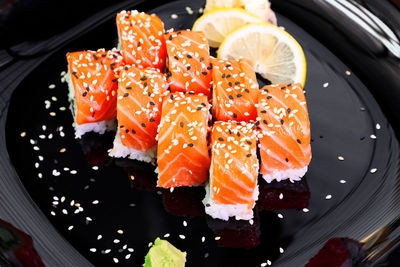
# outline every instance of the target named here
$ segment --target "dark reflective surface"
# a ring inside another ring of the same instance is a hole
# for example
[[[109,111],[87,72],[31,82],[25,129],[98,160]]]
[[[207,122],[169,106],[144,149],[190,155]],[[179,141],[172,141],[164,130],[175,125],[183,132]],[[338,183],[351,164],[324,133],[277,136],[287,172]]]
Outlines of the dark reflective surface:
[[[126,160],[111,160],[104,154],[111,145],[112,137],[86,137],[80,142],[74,139],[71,116],[68,110],[62,111],[59,107],[67,107],[67,85],[60,83],[60,72],[66,69],[65,55],[67,51],[113,47],[116,43],[115,26],[113,20],[76,41],[50,58],[32,73],[16,90],[11,101],[6,128],[7,134],[7,147],[13,164],[32,197],[52,223],[79,251],[95,264],[101,266],[111,265],[116,257],[121,266],[140,266],[148,249],[147,244],[159,236],[167,239],[180,249],[188,252],[188,266],[258,266],[268,260],[273,261],[275,266],[299,266],[305,264],[323,245],[330,237],[343,236],[361,240],[398,218],[398,144],[388,123],[369,92],[355,75],[345,73],[351,70],[313,38],[285,17],[278,15],[278,20],[299,42],[305,50],[308,66],[307,82],[305,87],[311,123],[313,158],[305,182],[286,186],[261,184],[260,204],[252,226],[249,222],[221,222],[204,216],[198,201],[202,199],[201,188],[185,189],[170,192],[154,188],[155,175],[153,166]],[[188,3],[183,1],[154,10],[166,23],[166,28],[190,28],[196,17],[188,15],[185,7]],[[200,4],[189,4],[195,12],[200,8]],[[170,19],[171,12],[179,15],[177,20]],[[395,230],[388,240],[395,240],[397,235]],[[110,38],[97,38],[101,34],[109,34]],[[50,101],[50,109],[45,108],[45,100]],[[55,84],[57,88],[49,89],[48,84]],[[27,132],[25,137],[20,136],[20,132]],[[97,248],[94,253],[89,248]],[[301,210],[283,210],[288,208]],[[337,160],[340,155],[344,160]],[[237,248],[242,243],[244,248]]]

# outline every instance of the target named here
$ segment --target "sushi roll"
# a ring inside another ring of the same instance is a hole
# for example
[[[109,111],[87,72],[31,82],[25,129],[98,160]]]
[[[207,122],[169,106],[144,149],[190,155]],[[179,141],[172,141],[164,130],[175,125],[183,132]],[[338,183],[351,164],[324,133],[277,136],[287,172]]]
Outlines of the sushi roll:
[[[134,10],[132,11],[123,11],[117,14],[116,21],[119,38],[119,47],[121,48],[123,57],[126,64],[133,65],[144,68],[149,67],[156,68],[163,71],[166,63],[166,50],[164,34],[164,23],[156,16]]]
[[[158,125],[160,121],[162,100],[167,90],[166,76],[156,69],[145,69],[127,65],[122,68],[119,74],[118,85],[117,113],[118,127],[117,134],[110,155],[111,157],[127,157],[141,161],[150,162],[154,162],[156,157],[157,143],[156,138]]]
[[[159,126],[157,160],[159,176],[157,186],[167,188],[185,186],[194,186],[202,184],[207,180],[210,163],[207,140],[209,115],[209,105],[206,95],[201,95],[178,93],[169,93],[163,101],[161,122]]]
[[[88,51],[72,52],[67,54],[68,68],[68,73],[67,77],[69,92],[68,98],[71,104],[71,108],[74,119],[75,135],[77,139],[86,133],[92,131],[103,135],[106,130],[115,130],[115,124],[117,93],[117,79],[113,70],[117,68],[124,62],[119,51],[114,49],[107,51],[101,49],[97,51]]]
[[[298,181],[305,175],[308,166],[311,160],[310,127],[306,102],[301,84],[286,85],[282,84],[276,84],[274,85],[266,86],[259,92],[258,107],[259,126],[261,131],[260,144],[261,172],[264,179],[268,182],[275,180],[280,181],[287,179]]]
[[[206,213],[215,218],[226,220],[234,216],[236,219],[249,220],[253,218],[253,208],[258,197],[258,190],[257,179],[259,166],[257,156],[257,130],[254,123],[238,122],[228,121],[230,122],[215,122],[213,126],[211,134],[212,154],[212,161],[210,171],[210,179],[209,183],[206,187],[206,196],[203,202],[205,206]]]
[[[171,92],[187,92],[202,93],[210,97],[210,90],[212,78],[212,65],[210,61],[209,48],[207,40],[204,33],[195,31],[184,30],[182,31],[166,33],[166,44],[168,56],[168,65],[169,71],[167,76]]]
[[[213,66],[212,78],[213,76],[213,90],[212,94],[213,108],[212,110],[214,118],[219,121],[226,121],[230,120],[245,121],[255,120],[257,116],[257,111],[255,105],[257,101],[259,87],[254,70],[250,62],[244,59],[236,60],[210,59]]]

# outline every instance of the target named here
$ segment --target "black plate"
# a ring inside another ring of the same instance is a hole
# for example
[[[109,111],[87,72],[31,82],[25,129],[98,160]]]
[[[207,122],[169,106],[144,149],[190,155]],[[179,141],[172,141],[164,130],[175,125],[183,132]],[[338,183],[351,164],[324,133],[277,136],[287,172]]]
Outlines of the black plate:
[[[55,227],[77,250],[94,264],[100,266],[109,266],[117,259],[120,266],[141,266],[149,245],[155,238],[170,234],[166,239],[188,254],[188,266],[257,266],[271,260],[275,266],[299,266],[305,264],[330,237],[349,237],[360,241],[397,220],[400,212],[396,206],[398,198],[398,143],[388,122],[368,90],[346,65],[315,39],[284,16],[277,14],[279,24],[295,37],[304,48],[308,66],[306,91],[311,123],[313,158],[304,182],[295,184],[267,185],[260,181],[262,188],[253,226],[246,222],[222,222],[205,216],[200,202],[204,194],[201,188],[178,189],[172,193],[155,187],[154,166],[128,160],[113,160],[107,157],[106,151],[112,144],[112,133],[101,137],[90,133],[81,142],[74,139],[71,116],[68,109],[67,85],[60,82],[60,72],[66,69],[65,55],[68,51],[114,47],[117,42],[114,20],[108,21],[57,52],[38,67],[18,86],[11,99],[6,127],[7,149],[15,169],[32,198]],[[160,16],[167,28],[182,29],[191,28],[203,3],[189,4],[195,14],[189,15],[186,10],[187,1],[177,1],[149,11]],[[371,259],[375,262],[386,254],[382,253]],[[177,14],[179,19],[171,19],[171,13]],[[379,247],[370,252],[381,252],[383,248]],[[77,213],[77,202],[83,210]],[[386,241],[396,240],[396,234]],[[56,84],[54,89],[49,88],[49,84]],[[26,137],[19,136],[26,131]],[[278,198],[283,192],[283,199]]]

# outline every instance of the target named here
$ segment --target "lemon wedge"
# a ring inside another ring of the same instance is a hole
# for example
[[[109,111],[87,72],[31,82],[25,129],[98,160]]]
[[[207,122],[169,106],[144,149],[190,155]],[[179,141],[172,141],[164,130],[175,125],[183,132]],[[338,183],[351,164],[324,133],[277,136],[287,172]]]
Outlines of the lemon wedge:
[[[218,47],[228,34],[240,27],[249,23],[260,23],[264,21],[256,15],[245,10],[240,8],[216,8],[206,13],[196,20],[193,26],[192,31],[204,31],[210,47]]]
[[[284,30],[271,24],[263,23],[256,23],[254,24],[248,24],[241,27],[230,33],[224,40],[220,46],[218,53],[218,58],[234,59],[245,58],[251,61],[254,67],[256,72],[273,83],[289,83],[300,82],[304,88],[306,76],[306,61],[302,47],[299,44],[291,35]]]

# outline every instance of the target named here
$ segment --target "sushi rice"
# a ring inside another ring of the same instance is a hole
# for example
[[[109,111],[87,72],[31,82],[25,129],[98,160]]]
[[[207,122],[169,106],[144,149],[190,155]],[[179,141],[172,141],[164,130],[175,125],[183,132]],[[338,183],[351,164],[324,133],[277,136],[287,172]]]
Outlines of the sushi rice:
[[[68,99],[70,103],[70,109],[72,113],[74,120],[73,124],[75,131],[75,137],[79,139],[87,132],[95,132],[99,134],[103,134],[107,131],[115,131],[116,127],[116,120],[114,119],[105,121],[89,123],[81,124],[77,124],[76,119],[77,108],[76,105],[74,88],[72,83],[71,76],[69,70],[66,76],[66,80],[68,85]]]
[[[297,169],[277,170],[275,170],[271,173],[264,175],[263,174],[263,178],[266,182],[270,183],[274,180],[276,180],[279,182],[288,179],[292,181],[300,181],[303,176],[304,176],[308,169],[308,166],[305,166],[305,167]]]

